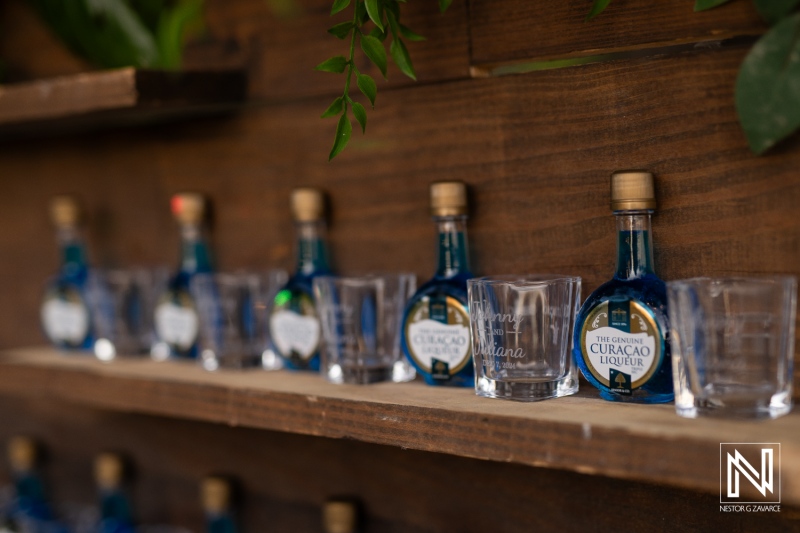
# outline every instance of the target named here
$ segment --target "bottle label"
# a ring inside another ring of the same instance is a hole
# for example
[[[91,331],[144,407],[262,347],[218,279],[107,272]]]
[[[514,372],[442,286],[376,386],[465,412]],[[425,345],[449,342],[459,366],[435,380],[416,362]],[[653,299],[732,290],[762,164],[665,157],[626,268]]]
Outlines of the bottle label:
[[[451,296],[436,297],[426,296],[416,303],[409,312],[405,332],[409,355],[422,370],[430,374],[435,379],[446,380],[460,371],[469,363],[472,357],[468,313],[466,306]]]
[[[189,351],[197,340],[199,329],[199,318],[195,307],[194,300],[189,293],[184,290],[167,292],[156,307],[155,314],[155,327],[158,337],[175,349],[182,351]]]
[[[45,298],[41,311],[41,319],[47,336],[56,343],[65,343],[72,346],[78,346],[82,344],[88,335],[90,323],[89,311],[79,291],[71,286],[60,290],[50,292]]]
[[[609,300],[598,304],[588,315],[584,323],[581,334],[581,351],[585,364],[594,377],[613,392],[628,395],[634,390],[646,384],[658,369],[661,363],[663,351],[663,336],[653,311],[646,305],[636,300],[615,301]]]
[[[288,291],[281,291],[276,297],[276,303],[270,318],[270,332],[272,340],[280,354],[285,358],[298,357],[304,361],[310,359],[319,350],[321,327],[313,300],[309,295],[302,293],[293,295]]]

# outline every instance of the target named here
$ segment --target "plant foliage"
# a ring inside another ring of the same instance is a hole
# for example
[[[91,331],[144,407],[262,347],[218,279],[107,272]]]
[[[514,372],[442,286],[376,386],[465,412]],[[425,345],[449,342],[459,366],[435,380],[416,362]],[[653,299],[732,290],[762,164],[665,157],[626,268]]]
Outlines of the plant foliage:
[[[184,41],[188,33],[197,31],[202,28],[202,14],[203,0],[28,0],[57,35],[75,52],[99,67],[110,68],[129,66],[172,69],[180,67]]]
[[[341,12],[352,5],[352,20],[341,22],[328,29],[328,33],[343,41],[349,37],[349,52],[347,56],[335,56],[317,65],[316,70],[333,73],[345,74],[345,82],[342,96],[336,98],[322,114],[322,118],[339,117],[333,145],[329,155],[329,161],[343,151],[351,137],[352,129],[349,112],[353,114],[364,134],[367,126],[367,112],[365,106],[350,97],[351,79],[356,77],[356,85],[374,110],[377,93],[377,84],[372,77],[359,71],[354,63],[357,44],[363,53],[377,68],[386,79],[389,57],[402,73],[416,81],[416,73],[405,41],[420,41],[425,39],[401,23],[400,3],[406,0],[334,0],[331,11],[332,16]],[[440,11],[445,11],[453,0],[439,0]],[[386,48],[387,43],[390,49],[388,55]]]

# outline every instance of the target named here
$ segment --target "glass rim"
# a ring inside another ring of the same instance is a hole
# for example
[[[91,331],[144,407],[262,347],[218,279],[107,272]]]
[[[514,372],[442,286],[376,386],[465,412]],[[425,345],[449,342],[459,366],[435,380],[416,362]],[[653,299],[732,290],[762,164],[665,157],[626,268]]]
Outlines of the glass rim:
[[[522,287],[531,287],[544,286],[557,283],[572,282],[570,283],[582,282],[582,278],[577,276],[558,274],[549,274],[531,274],[519,275],[511,274],[486,276],[474,278],[467,280],[467,285],[510,285]]]
[[[705,286],[717,283],[743,282],[753,284],[773,283],[774,284],[797,284],[797,277],[789,274],[763,274],[765,275],[741,276],[736,275],[724,276],[701,276],[676,280],[667,281],[666,286],[671,287],[700,286]]]

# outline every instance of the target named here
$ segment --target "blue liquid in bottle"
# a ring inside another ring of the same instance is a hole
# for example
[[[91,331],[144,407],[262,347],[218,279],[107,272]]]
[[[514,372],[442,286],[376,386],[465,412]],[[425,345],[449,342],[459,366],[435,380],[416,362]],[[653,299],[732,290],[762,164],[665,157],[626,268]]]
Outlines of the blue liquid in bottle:
[[[432,183],[431,190],[432,211],[437,228],[438,258],[437,270],[433,278],[420,287],[407,305],[402,324],[401,340],[403,352],[428,385],[474,386],[474,372],[471,347],[467,291],[466,281],[473,277],[469,265],[466,226],[466,186],[459,182]]]
[[[294,370],[306,370],[319,371],[320,367],[319,353],[321,337],[321,327],[312,289],[312,282],[316,276],[331,274],[325,237],[324,205],[322,192],[315,189],[296,189],[292,195],[292,208],[296,223],[296,243],[297,261],[295,271],[286,284],[276,295],[272,303],[269,320],[270,341],[273,351],[282,359],[284,367]]]
[[[56,226],[61,258],[61,267],[54,279],[47,286],[41,309],[42,326],[49,340],[57,347],[69,350],[90,350],[93,345],[92,323],[87,290],[89,278],[89,270],[85,244],[78,225],[79,209],[76,200],[70,197],[63,196],[52,199],[51,214]]]
[[[577,316],[574,334],[573,353],[581,372],[588,381],[598,389],[602,398],[611,401],[642,403],[664,403],[674,400],[668,333],[669,329],[665,283],[655,275],[652,250],[651,217],[655,204],[651,174],[638,172],[614,173],[611,180],[631,180],[616,189],[612,183],[617,228],[617,266],[613,279],[603,284],[587,298]],[[627,198],[632,181],[637,198]]]
[[[16,437],[11,440],[9,447],[9,454],[11,462],[14,488],[14,499],[8,512],[8,524],[11,530],[22,531],[39,531],[51,533],[62,533],[66,531],[62,525],[55,521],[51,506],[47,498],[44,484],[35,467],[37,453],[36,444],[26,437]]]
[[[168,287],[157,304],[154,318],[157,340],[152,352],[153,358],[162,359],[170,357],[194,359],[198,357],[198,341],[200,322],[196,303],[191,291],[192,278],[196,275],[213,273],[213,269],[210,247],[203,231],[202,223],[204,211],[204,199],[196,194],[180,194],[172,198],[172,210],[181,226],[181,239],[180,262],[177,272],[170,280]]]
[[[98,528],[98,533],[134,533],[136,530],[133,523],[131,508],[128,498],[120,488],[101,489],[100,500],[101,521]]]

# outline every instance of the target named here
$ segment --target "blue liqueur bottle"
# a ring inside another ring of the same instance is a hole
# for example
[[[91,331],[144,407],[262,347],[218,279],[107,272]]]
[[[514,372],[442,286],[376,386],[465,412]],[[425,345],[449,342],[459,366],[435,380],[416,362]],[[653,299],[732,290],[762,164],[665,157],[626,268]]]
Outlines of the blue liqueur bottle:
[[[431,212],[437,227],[438,265],[434,277],[420,288],[410,300],[405,310],[402,326],[402,347],[405,354],[427,383],[431,385],[474,386],[474,373],[470,338],[468,304],[466,281],[472,277],[469,266],[466,226],[467,214],[467,198],[465,183],[452,181],[433,183],[430,187]]]
[[[293,191],[291,197],[291,207],[296,226],[296,242],[297,264],[295,271],[286,284],[276,295],[272,304],[269,320],[270,339],[274,350],[280,357],[285,367],[290,369],[319,371],[320,365],[319,351],[321,336],[321,327],[312,289],[312,282],[315,277],[331,273],[325,236],[324,205],[324,195],[320,190],[311,188],[300,188]]]
[[[124,470],[124,463],[118,455],[111,453],[102,453],[95,459],[95,478],[99,493],[100,513],[100,522],[97,528],[97,533],[132,533],[136,531],[132,516],[132,511],[129,499],[123,488]]]
[[[88,291],[89,271],[86,249],[80,227],[80,208],[75,198],[68,196],[58,196],[51,199],[50,214],[57,231],[57,238],[61,254],[61,266],[57,275],[47,286],[40,310],[42,325],[46,335],[55,346],[64,349],[91,349],[93,342],[90,309],[88,305]]]
[[[573,352],[578,365],[585,378],[600,391],[601,397],[607,400],[642,403],[659,403],[672,401],[674,397],[668,332],[667,300],[665,283],[656,276],[654,269],[651,224],[651,215],[656,207],[652,173],[641,171],[619,171],[611,176],[612,209],[616,217],[617,231],[617,263],[614,278],[602,285],[587,298],[578,314],[574,331]]]
[[[36,469],[37,457],[37,447],[34,441],[27,437],[18,436],[11,439],[8,446],[8,450],[13,479],[14,491],[14,500],[8,513],[13,530],[26,531],[35,531],[44,530],[63,531],[53,521],[53,513],[46,496],[44,485]]]
[[[230,482],[224,478],[216,476],[209,476],[203,480],[201,487],[201,494],[206,523],[206,533],[235,533],[238,531],[232,510],[232,488]]]
[[[154,319],[157,340],[153,347],[151,354],[154,359],[161,360],[171,357],[194,359],[198,357],[198,338],[200,322],[196,303],[191,292],[191,282],[194,275],[212,273],[211,251],[204,229],[205,207],[205,199],[200,194],[184,193],[173,196],[171,204],[173,214],[180,226],[181,240],[180,262],[178,270],[169,282],[168,287],[156,305]]]

